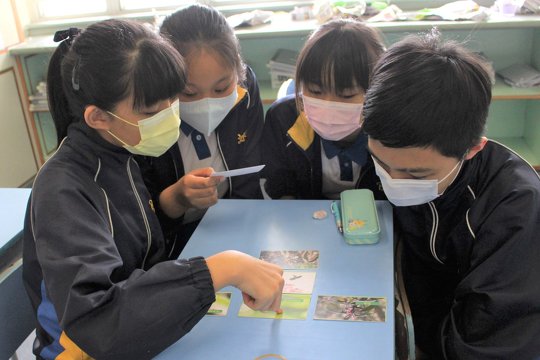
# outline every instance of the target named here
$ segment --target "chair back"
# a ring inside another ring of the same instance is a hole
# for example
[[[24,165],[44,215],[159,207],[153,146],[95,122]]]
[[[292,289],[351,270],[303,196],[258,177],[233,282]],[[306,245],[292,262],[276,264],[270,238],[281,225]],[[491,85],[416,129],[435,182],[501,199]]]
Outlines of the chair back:
[[[6,359],[10,358],[21,344],[35,328],[35,316],[31,304],[24,287],[22,277],[22,260],[19,260],[3,271],[0,275],[0,359]]]

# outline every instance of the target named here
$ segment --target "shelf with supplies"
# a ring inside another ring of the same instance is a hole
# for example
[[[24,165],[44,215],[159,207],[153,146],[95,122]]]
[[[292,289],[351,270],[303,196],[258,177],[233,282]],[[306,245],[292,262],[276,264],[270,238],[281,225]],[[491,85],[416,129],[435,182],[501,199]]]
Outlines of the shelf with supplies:
[[[369,24],[381,30],[387,46],[410,34],[429,31],[435,26],[441,31],[443,38],[465,43],[467,47],[484,55],[497,71],[519,63],[530,65],[540,70],[540,15],[493,18],[485,22],[418,21]],[[517,152],[540,171],[540,87],[528,88],[515,88],[506,84],[498,76],[493,89],[493,98],[487,125],[487,136],[501,142]],[[270,23],[252,28],[244,28],[236,31],[242,49],[243,57],[256,73],[265,110],[275,101],[278,89],[272,86],[271,70],[268,65],[279,49],[299,51],[309,35],[318,25],[314,20],[293,22],[287,14],[277,14]],[[49,58],[56,46],[52,39],[52,35],[27,38],[26,42],[11,48],[9,52],[15,57],[25,78],[27,96],[34,95],[37,84],[45,79],[46,69]],[[37,111],[30,112],[32,128],[39,142],[36,148],[41,149],[41,157],[43,161],[54,152],[56,144],[56,135],[50,113],[41,108]]]

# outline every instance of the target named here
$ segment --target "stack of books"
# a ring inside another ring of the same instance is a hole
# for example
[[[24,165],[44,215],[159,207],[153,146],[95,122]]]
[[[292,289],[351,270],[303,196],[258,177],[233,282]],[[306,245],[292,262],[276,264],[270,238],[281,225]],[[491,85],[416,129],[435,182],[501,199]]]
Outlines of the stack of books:
[[[287,80],[295,77],[296,60],[298,56],[298,52],[292,50],[284,49],[278,49],[276,53],[272,58],[267,65],[270,70],[271,84],[272,88],[275,89],[279,88],[283,82]]]
[[[42,111],[49,111],[47,97],[46,83],[43,81],[36,86],[36,93],[29,96],[29,101],[30,103],[29,110],[33,112]]]
[[[513,87],[520,88],[527,88],[540,86],[540,72],[531,66],[526,64],[514,64],[497,72],[503,78],[504,82]]]

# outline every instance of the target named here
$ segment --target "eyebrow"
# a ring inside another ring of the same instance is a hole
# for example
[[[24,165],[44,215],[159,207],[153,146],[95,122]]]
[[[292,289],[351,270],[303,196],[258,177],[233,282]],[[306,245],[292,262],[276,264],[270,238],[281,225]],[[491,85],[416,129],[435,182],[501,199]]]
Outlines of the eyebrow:
[[[392,169],[400,172],[404,172],[412,174],[423,173],[428,173],[433,171],[432,169],[428,168],[416,167],[418,168],[400,168]],[[369,145],[367,145],[367,149],[370,155],[381,165],[387,168],[391,168],[373,153],[369,147]]]

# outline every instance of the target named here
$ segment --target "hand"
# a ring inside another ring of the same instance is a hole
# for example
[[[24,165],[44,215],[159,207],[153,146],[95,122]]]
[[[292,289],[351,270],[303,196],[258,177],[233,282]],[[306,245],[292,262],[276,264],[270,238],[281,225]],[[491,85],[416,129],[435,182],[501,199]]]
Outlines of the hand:
[[[207,263],[210,270],[216,292],[223,287],[233,285],[242,291],[243,299],[246,305],[255,310],[272,310],[278,313],[283,312],[280,308],[282,292],[284,284],[283,276],[283,270],[278,266],[255,258],[246,254],[236,251],[229,250],[212,256],[207,259]]]
[[[224,177],[214,177],[210,176],[213,172],[213,168],[209,167],[194,170],[186,174],[175,183],[163,190],[160,196],[160,202],[161,208],[170,218],[176,218],[184,214],[187,209],[192,207],[202,209],[207,208],[217,203],[218,199],[218,193],[217,188],[218,184],[224,180]]]
[[[213,169],[209,167],[207,168],[195,169],[185,175],[175,183],[177,194],[177,198],[180,203],[187,208],[192,207],[202,209],[207,208],[217,203],[218,199],[217,185],[225,178],[221,177],[212,177]]]

